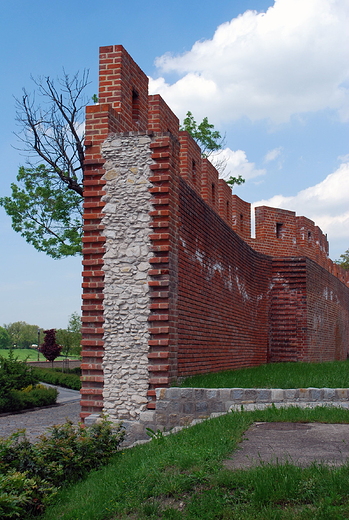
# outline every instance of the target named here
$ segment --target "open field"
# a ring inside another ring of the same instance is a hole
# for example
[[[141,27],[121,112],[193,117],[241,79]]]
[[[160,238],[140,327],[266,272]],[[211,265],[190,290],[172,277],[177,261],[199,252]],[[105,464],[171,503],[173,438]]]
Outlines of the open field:
[[[17,358],[21,361],[46,361],[46,359],[40,352],[39,355],[39,360],[38,357],[38,353],[36,350],[32,349],[13,349],[13,353],[16,359]],[[0,349],[0,356],[7,357],[9,356],[10,350],[11,349]],[[58,361],[66,358],[64,357],[66,356],[59,356],[59,357],[55,359]],[[69,359],[79,359],[76,357],[69,357]]]
[[[38,361],[38,353],[36,350],[32,349],[13,349],[12,351],[14,355],[14,357],[21,361]],[[0,349],[0,356],[7,357],[9,356],[10,350],[11,349]],[[46,360],[44,356],[40,353],[39,354],[39,361],[44,361]]]

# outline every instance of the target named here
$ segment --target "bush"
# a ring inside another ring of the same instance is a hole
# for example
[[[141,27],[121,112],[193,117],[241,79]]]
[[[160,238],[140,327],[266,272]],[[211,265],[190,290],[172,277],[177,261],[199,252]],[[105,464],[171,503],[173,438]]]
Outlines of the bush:
[[[38,379],[43,382],[76,390],[80,390],[81,384],[79,375],[76,375],[73,373],[68,374],[63,372],[50,369],[37,368],[35,367],[33,371]]]
[[[19,390],[27,386],[36,384],[39,380],[33,370],[25,362],[19,361],[14,356],[12,350],[11,350],[8,358],[0,356],[0,397],[5,397],[11,390]]]
[[[0,398],[0,413],[20,411],[20,410],[55,404],[57,399],[58,391],[54,388],[48,388],[42,385],[37,385],[33,386],[32,385],[22,390],[10,390]]]
[[[46,481],[28,477],[26,472],[22,473],[14,471],[10,471],[7,475],[0,475],[0,510],[1,518],[6,518],[10,519],[17,518],[24,518],[23,513],[27,515],[26,517],[42,513],[44,509],[52,500],[58,489],[49,485]]]
[[[7,439],[0,439],[0,465],[2,475],[0,479],[0,518],[28,518],[27,510],[32,514],[41,513],[48,502],[52,500],[58,488],[63,484],[73,482],[85,476],[87,472],[97,468],[108,462],[112,455],[116,453],[125,434],[121,424],[113,428],[112,424],[104,418],[100,423],[87,427],[81,425],[75,426],[70,422],[60,426],[54,426],[49,435],[41,436],[39,441],[33,444],[28,441],[23,431],[14,434]]]

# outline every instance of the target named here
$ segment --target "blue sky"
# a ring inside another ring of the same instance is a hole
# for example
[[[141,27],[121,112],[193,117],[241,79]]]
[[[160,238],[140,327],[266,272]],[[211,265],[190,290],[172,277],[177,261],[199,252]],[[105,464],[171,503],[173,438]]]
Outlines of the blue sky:
[[[191,0],[171,2],[135,0],[131,3],[106,0],[98,4],[89,0],[62,0],[58,2],[14,0],[3,7],[0,22],[1,55],[0,196],[10,194],[10,185],[26,158],[17,150],[14,96],[20,96],[22,87],[30,91],[34,88],[30,76],[59,76],[63,66],[68,73],[90,68],[90,96],[97,92],[98,48],[103,45],[122,44],[150,78],[151,93],[160,93],[181,119],[189,109],[199,122],[205,115],[226,137],[227,172],[246,177],[246,183],[233,191],[249,202],[284,207],[311,218],[328,234],[331,258],[335,259],[349,247],[349,26],[349,3],[342,0],[220,0],[209,2]],[[81,258],[54,260],[37,251],[12,230],[10,220],[0,207],[0,238],[2,246],[0,288],[0,325],[20,320],[46,328],[67,326],[69,315],[81,307]]]

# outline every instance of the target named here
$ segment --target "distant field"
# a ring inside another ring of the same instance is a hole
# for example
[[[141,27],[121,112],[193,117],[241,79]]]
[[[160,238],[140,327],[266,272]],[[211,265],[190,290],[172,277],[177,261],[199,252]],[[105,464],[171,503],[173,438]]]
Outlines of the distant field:
[[[38,352],[32,349],[13,349],[14,356],[20,360],[22,361],[26,360],[31,361],[37,361],[38,359]],[[11,349],[0,349],[0,356],[7,357],[8,357],[10,350]],[[40,353],[39,354],[39,361],[45,361],[45,357]]]
[[[13,349],[14,356],[19,360],[22,361],[26,360],[31,361],[46,361],[46,359],[40,352],[39,355],[39,360],[38,357],[38,353],[36,350],[30,349]],[[8,357],[10,350],[8,349],[0,349],[0,356],[7,357]],[[56,362],[57,361],[64,359],[63,355],[62,357],[60,357],[56,358]],[[69,357],[69,359],[75,359],[70,357]],[[74,358],[77,359],[79,358]]]

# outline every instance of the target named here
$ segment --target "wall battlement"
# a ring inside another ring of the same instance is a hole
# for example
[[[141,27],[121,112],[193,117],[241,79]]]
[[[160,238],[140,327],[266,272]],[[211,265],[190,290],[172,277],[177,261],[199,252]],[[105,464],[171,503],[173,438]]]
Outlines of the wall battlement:
[[[312,221],[291,211],[266,207],[256,208],[256,237],[251,239],[251,205],[232,193],[230,188],[207,159],[202,159],[200,149],[188,133],[179,130],[179,120],[159,95],[148,96],[148,78],[121,45],[100,47],[99,103],[86,108],[86,150],[84,191],[83,306],[82,418],[105,409],[111,417],[137,420],[139,414],[156,407],[156,388],[166,387],[178,377],[203,372],[251,366],[272,361],[316,361],[346,358],[349,348],[349,274],[329,260],[327,238]]]

